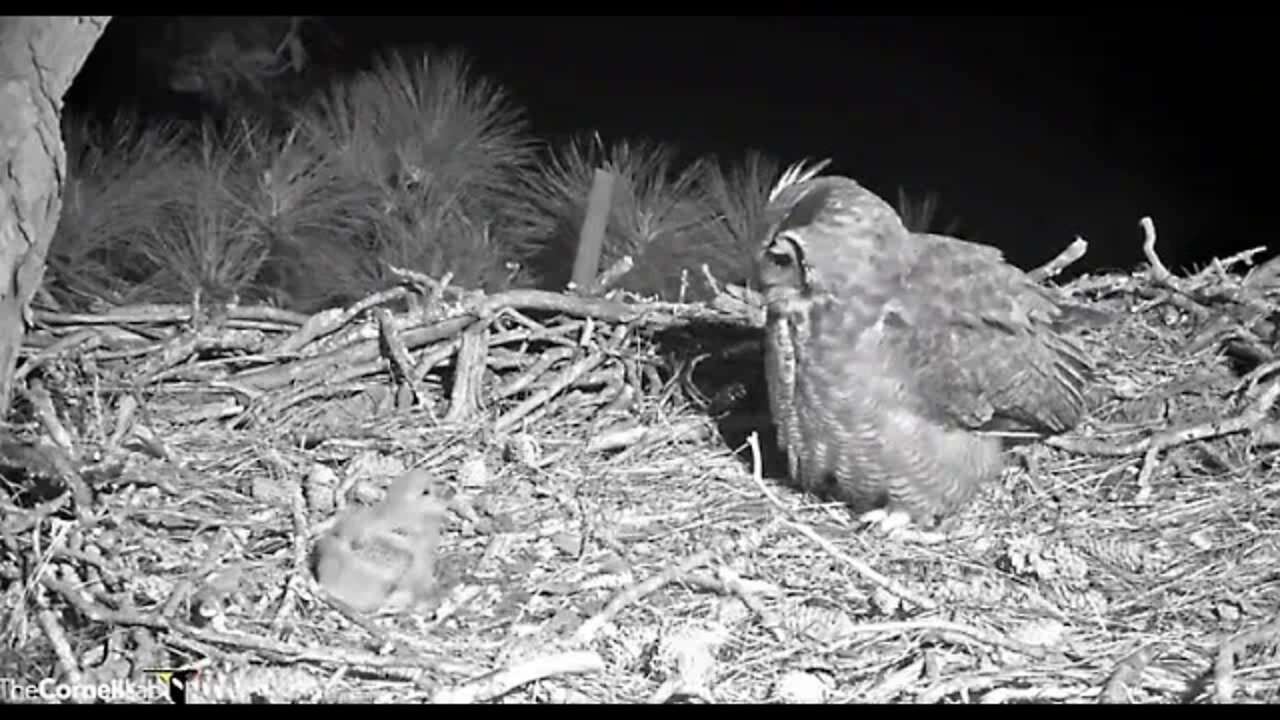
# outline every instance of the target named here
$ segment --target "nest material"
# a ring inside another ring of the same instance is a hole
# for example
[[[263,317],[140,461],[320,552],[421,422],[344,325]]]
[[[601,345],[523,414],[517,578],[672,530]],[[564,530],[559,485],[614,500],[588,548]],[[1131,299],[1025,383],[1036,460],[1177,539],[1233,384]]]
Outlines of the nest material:
[[[749,366],[759,314],[748,293],[723,293],[713,304],[685,305],[519,291],[490,296],[459,292],[419,276],[350,308],[303,317],[266,308],[133,307],[88,316],[40,312],[20,374],[28,422],[0,447],[9,480],[0,485],[0,589],[5,599],[3,675],[85,683],[144,677],[143,668],[196,666],[190,697],[197,700],[678,701],[1277,702],[1280,482],[1276,480],[1274,305],[1270,264],[1241,275],[1242,255],[1180,279],[1159,264],[1152,231],[1147,272],[1079,278],[1064,290],[1117,319],[1085,337],[1103,369],[1090,419],[1073,434],[1023,448],[1002,482],[985,488],[944,543],[868,535],[848,515],[770,479],[767,426],[747,380],[725,369]],[[378,619],[345,615],[319,595],[306,567],[309,547],[344,504],[376,500],[384,479],[421,466],[446,476],[455,492],[439,565],[447,596],[436,610]],[[695,340],[704,345],[674,356],[663,349]]]

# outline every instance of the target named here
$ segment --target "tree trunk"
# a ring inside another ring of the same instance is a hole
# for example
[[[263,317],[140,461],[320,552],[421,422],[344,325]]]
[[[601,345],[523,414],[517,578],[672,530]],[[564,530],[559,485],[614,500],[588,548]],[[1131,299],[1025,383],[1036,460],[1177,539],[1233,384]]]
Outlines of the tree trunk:
[[[12,378],[25,331],[28,306],[43,277],[45,258],[60,215],[66,160],[61,129],[62,98],[107,25],[110,16],[0,17],[0,418],[8,412],[12,388]]]

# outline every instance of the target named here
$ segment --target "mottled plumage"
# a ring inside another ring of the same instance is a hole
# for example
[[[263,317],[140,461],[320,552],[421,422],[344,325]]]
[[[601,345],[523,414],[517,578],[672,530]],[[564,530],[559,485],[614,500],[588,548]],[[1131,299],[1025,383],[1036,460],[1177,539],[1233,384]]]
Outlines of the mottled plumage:
[[[1006,262],[998,249],[943,236],[909,233],[891,206],[849,178],[791,172],[775,191],[769,207],[770,225],[759,256],[759,278],[767,299],[766,374],[773,417],[792,477],[806,488],[868,510],[888,506],[926,524],[960,507],[981,482],[999,475],[1003,462],[1001,441],[986,430],[1060,432],[1074,426],[1083,412],[1083,390],[1090,377],[1090,365],[1080,348],[1054,327],[1064,317],[1058,296]]]
[[[312,560],[316,580],[330,595],[353,609],[363,612],[400,611],[430,597],[436,588],[435,563],[441,525],[446,512],[446,504],[433,494],[425,493],[434,483],[434,478],[424,471],[416,470],[403,474],[391,484],[383,501],[372,507],[359,506],[348,510],[331,531],[316,543]]]

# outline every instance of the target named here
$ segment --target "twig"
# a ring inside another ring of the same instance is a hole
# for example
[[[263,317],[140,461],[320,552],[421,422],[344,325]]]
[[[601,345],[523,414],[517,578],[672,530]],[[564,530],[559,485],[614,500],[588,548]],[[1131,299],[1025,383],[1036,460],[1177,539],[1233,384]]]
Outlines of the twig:
[[[310,343],[326,336],[345,326],[366,310],[392,301],[408,294],[408,290],[402,287],[395,287],[383,291],[377,292],[346,308],[334,311],[323,311],[310,317],[298,331],[286,338],[275,347],[268,351],[268,355],[289,355],[297,352]]]
[[[86,352],[94,349],[101,344],[101,336],[97,330],[86,328],[73,333],[56,341],[33,356],[14,372],[13,379],[14,384],[22,382],[32,371],[62,354],[75,350]]]
[[[106,454],[110,455],[117,451],[133,428],[135,420],[135,414],[138,408],[139,404],[135,395],[131,393],[121,394],[117,403],[112,432],[106,445]]]
[[[1075,453],[1105,457],[1127,457],[1147,453],[1153,449],[1160,451],[1187,443],[1209,439],[1250,430],[1266,421],[1270,408],[1280,397],[1280,377],[1270,383],[1246,409],[1234,417],[1168,430],[1131,442],[1115,444],[1086,439],[1071,439],[1059,436],[1046,438],[1044,442],[1053,447]]]
[[[188,597],[196,582],[204,582],[206,576],[210,574],[220,562],[232,535],[227,531],[223,529],[208,547],[198,567],[194,572],[189,574],[176,584],[159,610],[160,617],[169,618],[173,617],[181,603]]]
[[[40,437],[32,444],[0,440],[0,459],[10,465],[23,468],[30,474],[59,480],[67,490],[75,505],[75,514],[82,520],[88,519],[94,504],[94,494],[68,453],[45,437]]]
[[[432,702],[438,704],[467,704],[496,699],[524,685],[551,677],[572,674],[600,673],[606,668],[603,659],[594,651],[573,651],[550,656],[535,658],[496,672],[482,679],[453,688],[442,689],[433,696]]]
[[[506,398],[519,393],[526,389],[536,381],[548,370],[558,362],[571,358],[575,352],[573,347],[559,346],[548,349],[540,354],[534,362],[526,369],[500,386],[495,394],[497,398]]]
[[[39,607],[37,614],[37,619],[41,628],[49,642],[68,681],[73,684],[78,684],[82,682],[83,678],[74,652],[64,629],[52,610],[49,606],[46,588],[37,588],[35,600]]]
[[[1217,274],[1220,279],[1224,277],[1227,271],[1234,266],[1240,264],[1251,265],[1255,256],[1266,251],[1266,246],[1257,246],[1234,254],[1223,259],[1214,258],[1209,264],[1190,278],[1193,283],[1205,282],[1210,274]],[[1245,285],[1250,284],[1247,276],[1244,280]]]
[[[848,566],[864,578],[894,595],[923,609],[931,611],[937,609],[937,603],[912,591],[896,581],[880,573],[864,562],[839,549],[830,541],[820,535],[808,525],[789,520],[783,519],[782,524],[809,539],[832,557]]]
[[[515,424],[575,382],[581,377],[603,362],[607,356],[603,352],[593,351],[558,374],[546,386],[523,401],[498,419],[495,424],[495,431],[503,432],[512,428]]]
[[[340,648],[301,646],[277,641],[258,635],[231,633],[193,627],[188,624],[130,610],[112,610],[88,599],[74,586],[45,575],[40,578],[41,584],[58,594],[87,618],[99,624],[139,627],[176,632],[192,640],[211,645],[220,645],[255,651],[279,660],[294,662],[298,661],[375,668],[419,668],[443,670],[451,663],[442,658],[418,656],[414,657],[402,656],[386,657],[367,652],[349,650]]]
[[[679,422],[661,426],[648,426],[638,423],[633,419],[627,419],[615,425],[603,429],[588,440],[586,446],[587,452],[603,452],[632,447],[649,447],[658,444],[703,437],[709,430],[707,423],[700,421],[691,421]]]
[[[731,552],[746,553],[754,551],[772,534],[776,523],[772,522],[751,532],[737,540],[725,539],[715,543],[714,547],[706,549],[686,558],[676,565],[618,592],[603,609],[580,626],[573,637],[576,643],[589,643],[603,626],[629,605],[672,582],[686,576],[694,569],[710,562],[718,556]]]
[[[390,312],[385,308],[376,308],[375,315],[382,340],[387,350],[387,357],[394,371],[393,376],[400,382],[407,386],[416,403],[422,403],[424,399],[423,394],[415,379],[415,368],[407,350],[395,329],[395,324]]]
[[[771,610],[751,591],[738,573],[726,565],[721,565],[716,569],[718,578],[724,586],[742,601],[744,605],[758,616],[760,621],[778,643],[786,643],[790,641],[790,635],[776,613]]]
[[[763,464],[761,448],[758,433],[752,432],[749,436],[747,441],[751,451],[752,467],[751,477],[756,486],[769,502],[784,513],[790,515],[790,510],[783,504],[781,500],[765,483],[763,477]]]
[[[307,505],[302,484],[289,478],[291,520],[293,525],[292,550],[293,567],[286,580],[284,591],[271,617],[272,623],[278,623],[289,615],[293,608],[299,585],[308,572],[308,558],[310,549],[307,540],[310,536],[310,526],[307,509]]]
[[[474,417],[479,410],[479,402],[486,364],[489,331],[487,321],[482,320],[476,322],[464,332],[455,363],[455,371],[449,407],[444,421],[456,423],[464,422]]]
[[[1162,643],[1152,643],[1129,654],[1116,665],[1109,677],[1098,699],[1101,704],[1123,704],[1131,701],[1128,692],[1129,687],[1137,683],[1141,678],[1142,674],[1162,648]]]
[[[1026,273],[1035,281],[1041,282],[1055,277],[1086,254],[1088,249],[1088,243],[1081,237],[1077,236],[1074,241],[1048,262]]]
[[[583,623],[575,633],[573,641],[584,644],[590,642],[601,629],[624,609],[637,601],[686,575],[694,569],[712,561],[717,556],[717,548],[708,548],[686,558],[676,565],[631,586],[616,594],[603,609]]]
[[[235,377],[237,383],[246,388],[266,392],[286,386],[294,386],[313,378],[323,379],[338,371],[360,364],[380,361],[380,352],[376,338],[370,337],[359,342],[341,347],[316,356],[283,364],[238,373]],[[474,318],[469,315],[461,315],[424,326],[401,330],[400,337],[406,348],[413,350],[441,340],[451,339],[474,323]]]
[[[1088,693],[1075,688],[1065,687],[1036,687],[1026,688],[1000,687],[985,693],[980,700],[980,704],[1005,704],[1015,702],[1023,703],[1032,702],[1046,703],[1050,701],[1075,700]]]
[[[970,675],[948,679],[935,684],[917,696],[915,702],[919,704],[934,704],[954,693],[961,693],[966,699],[970,692],[986,690],[994,686],[998,678],[991,675]]]
[[[591,317],[601,321],[620,323],[634,322],[648,330],[659,330],[694,321],[726,323],[750,327],[756,326],[751,317],[744,313],[717,310],[705,304],[695,303],[690,304],[657,302],[629,303],[604,298],[575,296],[539,290],[513,290],[480,299],[474,311],[483,314],[492,314],[509,307],[520,309],[562,313],[582,318]]]
[[[1231,703],[1236,689],[1234,677],[1236,657],[1244,652],[1249,646],[1271,642],[1280,637],[1280,616],[1276,616],[1269,623],[1236,635],[1220,648],[1214,666],[1214,702],[1221,704]]]
[[[841,550],[806,524],[790,519],[783,519],[781,523],[809,539],[834,558],[847,565],[868,580],[896,596],[926,610],[933,610],[937,607],[936,603],[910,590],[896,581],[876,571],[863,561],[853,557]],[[760,491],[773,505],[789,515],[790,513],[781,501],[764,483],[759,439],[757,433],[753,433],[747,438],[752,452],[752,478]]]
[[[1159,455],[1162,447],[1152,444],[1145,452],[1136,482],[1138,490],[1133,500],[1138,503],[1146,503],[1152,492],[1151,481],[1159,465]]]
[[[1167,268],[1158,255],[1155,248],[1156,242],[1156,232],[1153,220],[1148,216],[1144,216],[1140,221],[1140,225],[1144,233],[1144,240],[1142,248],[1144,255],[1150,266],[1150,274],[1159,283],[1171,289],[1182,290],[1179,281]]]

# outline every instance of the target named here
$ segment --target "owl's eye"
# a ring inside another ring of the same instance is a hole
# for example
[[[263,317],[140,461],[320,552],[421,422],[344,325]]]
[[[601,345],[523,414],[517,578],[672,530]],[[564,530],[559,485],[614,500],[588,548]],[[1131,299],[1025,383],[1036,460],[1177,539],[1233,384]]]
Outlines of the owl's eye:
[[[794,239],[786,235],[779,235],[766,248],[764,254],[766,260],[779,268],[790,268],[796,263],[799,250]]]

